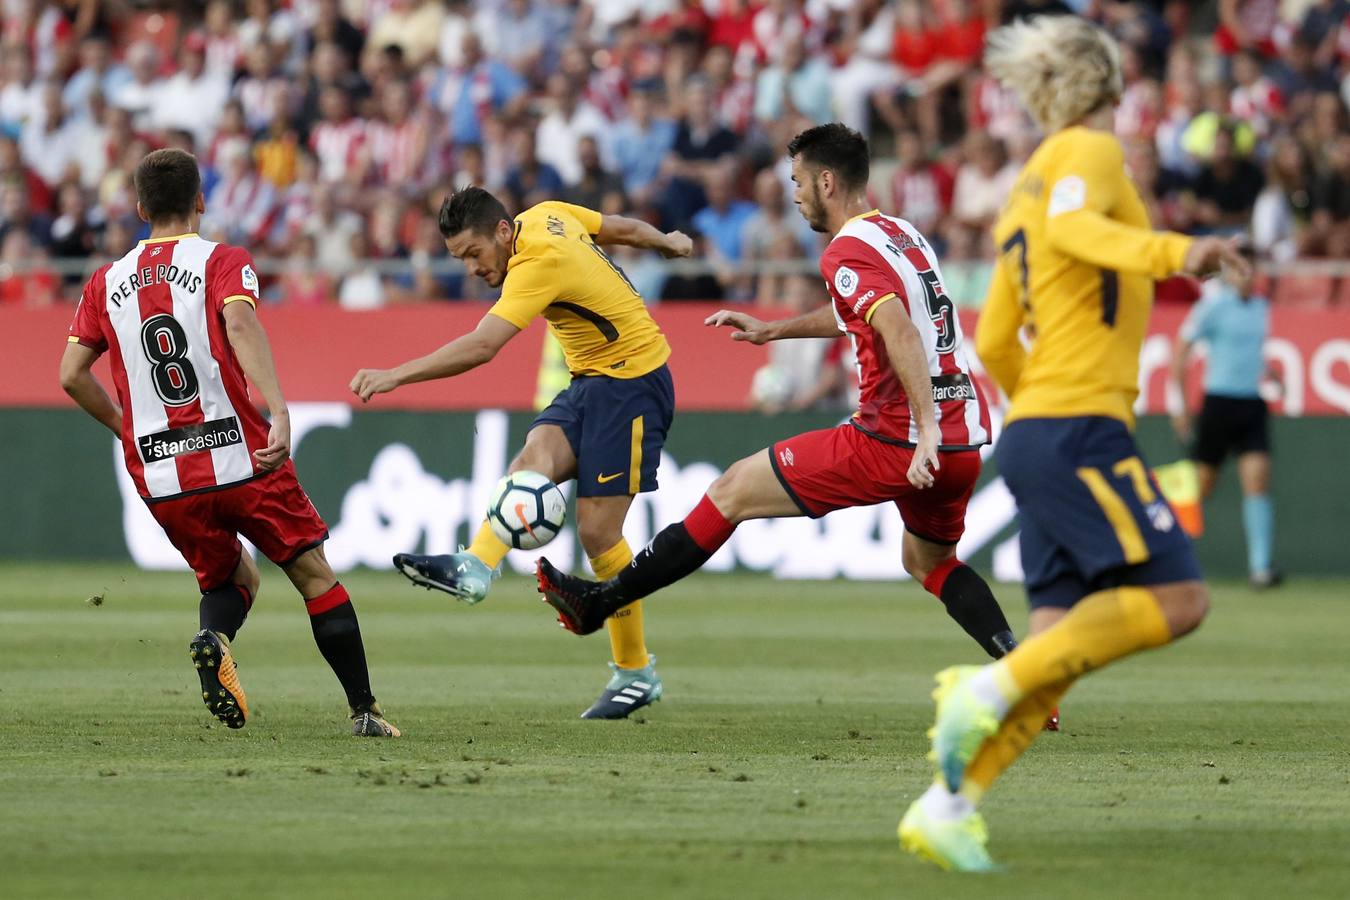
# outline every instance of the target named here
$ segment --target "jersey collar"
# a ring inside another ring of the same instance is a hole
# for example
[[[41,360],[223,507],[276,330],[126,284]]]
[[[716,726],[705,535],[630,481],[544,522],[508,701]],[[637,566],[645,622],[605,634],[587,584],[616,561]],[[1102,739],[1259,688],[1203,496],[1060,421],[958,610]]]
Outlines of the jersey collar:
[[[142,245],[144,245],[176,241],[187,238],[194,238],[198,236],[196,232],[156,238],[149,238],[138,242]]]
[[[866,218],[875,215],[879,215],[879,211],[876,207],[872,209],[849,218],[845,223],[846,225],[856,220]]]

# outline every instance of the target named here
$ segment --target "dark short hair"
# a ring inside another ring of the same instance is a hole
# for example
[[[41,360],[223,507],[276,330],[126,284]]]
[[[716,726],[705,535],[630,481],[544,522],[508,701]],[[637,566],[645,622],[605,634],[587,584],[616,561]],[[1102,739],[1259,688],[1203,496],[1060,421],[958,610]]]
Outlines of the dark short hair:
[[[846,188],[860,189],[866,186],[869,178],[869,151],[866,139],[858,132],[840,123],[828,123],[810,128],[796,135],[787,146],[789,156],[798,158],[805,164],[817,168],[830,170]]]
[[[195,202],[202,189],[201,176],[196,157],[181,149],[164,148],[150,152],[138,164],[134,176],[137,199],[151,223],[190,216],[194,210]]]
[[[506,208],[496,197],[481,187],[467,186],[448,195],[440,207],[438,219],[439,229],[443,237],[449,238],[465,230],[472,230],[482,235],[491,232],[500,221],[511,221]]]

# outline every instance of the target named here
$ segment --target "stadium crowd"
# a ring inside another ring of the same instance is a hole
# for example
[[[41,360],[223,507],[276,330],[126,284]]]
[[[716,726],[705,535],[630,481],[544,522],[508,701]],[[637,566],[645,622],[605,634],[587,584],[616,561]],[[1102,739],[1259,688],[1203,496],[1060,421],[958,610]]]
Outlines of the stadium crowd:
[[[472,183],[487,186],[515,210],[554,196],[606,211],[622,210],[692,234],[706,266],[674,269],[633,253],[616,254],[635,284],[651,299],[724,299],[773,305],[820,302],[810,271],[821,242],[794,213],[782,148],[792,134],[813,123],[838,118],[873,138],[875,203],[915,222],[953,264],[992,258],[988,226],[1039,135],[1014,100],[979,69],[986,29],[1016,16],[1058,11],[1090,16],[1112,31],[1123,47],[1127,85],[1116,122],[1135,178],[1159,226],[1196,233],[1248,231],[1267,260],[1350,256],[1350,3],[1345,0],[1221,0],[1216,4],[1094,0],[244,0],[201,3],[117,0],[4,0],[0,94],[0,302],[38,305],[72,299],[92,262],[120,256],[145,228],[135,217],[131,170],[145,152],[160,145],[189,148],[202,162],[207,204],[204,235],[249,246],[262,261],[266,300],[364,309],[389,303],[482,297],[484,289],[448,263],[432,214],[450,188]],[[42,259],[89,258],[88,266],[47,267]]]

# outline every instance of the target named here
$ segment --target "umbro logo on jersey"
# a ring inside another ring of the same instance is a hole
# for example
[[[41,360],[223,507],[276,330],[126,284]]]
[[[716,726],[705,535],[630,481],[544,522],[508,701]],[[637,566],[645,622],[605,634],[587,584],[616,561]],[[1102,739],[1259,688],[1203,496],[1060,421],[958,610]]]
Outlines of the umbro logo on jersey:
[[[858,314],[866,303],[875,296],[875,290],[869,290],[860,297],[854,304],[852,308],[853,314]]]
[[[782,464],[786,466],[794,466],[794,455],[790,448],[785,448],[779,452],[779,458]]]

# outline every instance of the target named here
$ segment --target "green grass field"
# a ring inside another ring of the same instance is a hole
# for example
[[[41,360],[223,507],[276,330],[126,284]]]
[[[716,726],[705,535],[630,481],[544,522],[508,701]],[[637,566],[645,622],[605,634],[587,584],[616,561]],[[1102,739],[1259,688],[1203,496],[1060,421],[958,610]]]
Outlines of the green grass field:
[[[893,833],[900,811],[931,780],[924,757],[933,671],[980,655],[934,601],[910,584],[785,584],[762,578],[698,576],[648,604],[649,637],[667,685],[667,698],[631,722],[581,722],[576,717],[602,686],[608,649],[603,636],[580,640],[558,630],[525,580],[507,580],[477,609],[409,588],[394,574],[345,578],[359,606],[378,696],[406,736],[394,742],[350,738],[338,687],[312,645],[304,613],[274,569],[235,648],[254,715],[247,729],[232,733],[205,713],[185,650],[197,619],[191,577],[108,567],[0,566],[0,856],[6,897],[740,897],[1344,897],[1350,894],[1350,669],[1346,654],[1350,582],[1301,583],[1269,595],[1221,584],[1210,621],[1193,639],[1087,679],[1064,706],[1066,731],[1042,738],[986,802],[993,854],[1010,870],[987,877],[950,876],[900,853]],[[1020,589],[1003,587],[1006,608],[1023,624]]]

